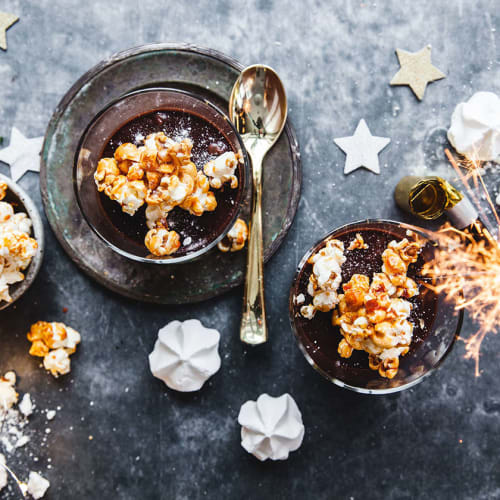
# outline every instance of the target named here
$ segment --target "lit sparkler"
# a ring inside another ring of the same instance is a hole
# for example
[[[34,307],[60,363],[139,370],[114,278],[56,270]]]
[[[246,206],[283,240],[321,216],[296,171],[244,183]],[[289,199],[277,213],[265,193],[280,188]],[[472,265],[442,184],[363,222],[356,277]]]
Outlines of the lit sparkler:
[[[492,231],[497,232],[500,227],[500,220],[482,177],[480,162],[469,159],[462,160],[458,163],[448,149],[444,151],[479,212],[483,224],[477,222],[469,229],[459,230],[447,224],[437,232],[430,233],[430,237],[439,244],[435,258],[424,265],[423,275],[432,278],[433,283],[426,285],[437,293],[444,293],[447,298],[455,302],[457,310],[466,310],[471,318],[478,326],[478,330],[467,338],[459,339],[465,342],[465,358],[475,360],[475,375],[480,376],[479,363],[481,344],[489,331],[497,332],[500,328],[500,248],[498,242],[492,235]],[[471,188],[471,184],[482,192],[490,210],[484,211],[477,196]],[[492,215],[494,222],[490,220]]]

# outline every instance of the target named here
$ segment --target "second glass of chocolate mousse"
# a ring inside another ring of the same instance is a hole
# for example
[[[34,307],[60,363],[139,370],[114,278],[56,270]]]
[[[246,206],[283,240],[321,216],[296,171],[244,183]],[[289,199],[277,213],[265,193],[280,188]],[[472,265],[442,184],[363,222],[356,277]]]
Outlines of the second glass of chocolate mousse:
[[[452,304],[426,286],[420,272],[424,264],[432,259],[435,246],[418,232],[409,230],[400,223],[380,220],[368,220],[344,226],[329,233],[308,251],[301,261],[290,294],[289,305],[291,322],[298,344],[309,363],[325,377],[339,386],[370,394],[381,394],[403,390],[419,382],[439,365],[451,348],[461,325],[462,315],[457,313]]]

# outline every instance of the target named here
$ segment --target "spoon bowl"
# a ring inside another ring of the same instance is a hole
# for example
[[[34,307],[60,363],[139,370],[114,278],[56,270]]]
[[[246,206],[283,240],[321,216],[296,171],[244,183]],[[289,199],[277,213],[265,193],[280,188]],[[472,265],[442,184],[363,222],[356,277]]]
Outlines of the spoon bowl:
[[[243,139],[250,154],[256,154],[257,150],[264,156],[274,144],[279,137],[286,122],[287,114],[287,100],[283,84],[274,70],[266,65],[253,65],[244,69],[234,86],[229,103],[230,117]]]

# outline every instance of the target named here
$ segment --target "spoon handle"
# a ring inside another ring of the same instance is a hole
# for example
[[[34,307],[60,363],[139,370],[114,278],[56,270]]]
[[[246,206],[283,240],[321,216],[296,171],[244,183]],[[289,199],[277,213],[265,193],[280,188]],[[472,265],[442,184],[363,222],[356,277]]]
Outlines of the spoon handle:
[[[261,180],[262,164],[262,158],[252,158],[253,176],[253,201],[251,218],[250,222],[247,261],[247,269],[244,293],[243,311],[240,330],[240,338],[242,342],[253,345],[264,343],[268,339],[265,312],[263,266],[262,206],[262,184]]]

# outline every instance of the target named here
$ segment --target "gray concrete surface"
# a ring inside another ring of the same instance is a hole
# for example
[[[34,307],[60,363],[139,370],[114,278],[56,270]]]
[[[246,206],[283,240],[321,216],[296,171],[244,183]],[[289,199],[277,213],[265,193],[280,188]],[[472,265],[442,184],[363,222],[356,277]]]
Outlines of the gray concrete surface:
[[[455,105],[479,90],[500,91],[499,41],[500,17],[497,1],[301,1],[135,1],[84,2],[57,0],[21,1],[3,0],[0,10],[17,13],[21,19],[8,33],[9,51],[0,53],[0,136],[8,138],[13,124],[30,137],[42,135],[55,106],[72,83],[98,60],[127,47],[158,41],[189,42],[221,50],[247,64],[261,62],[274,66],[283,77],[290,100],[290,116],[301,145],[304,176],[303,191],[297,218],[285,242],[266,268],[270,343],[254,351],[241,346],[238,337],[241,289],[195,306],[161,307],[132,302],[107,291],[82,274],[67,258],[46,224],[47,250],[43,268],[33,288],[13,307],[0,313],[0,371],[16,369],[21,393],[29,390],[40,409],[62,407],[50,425],[39,413],[30,424],[36,433],[11,461],[16,470],[39,469],[52,483],[47,499],[237,499],[241,498],[438,499],[500,499],[499,447],[500,443],[500,337],[491,334],[485,342],[481,360],[482,376],[475,379],[473,363],[465,361],[463,344],[459,342],[440,370],[414,389],[391,397],[368,397],[349,393],[326,382],[308,366],[293,340],[288,321],[287,297],[296,264],[310,245],[332,227],[369,216],[411,220],[393,206],[392,191],[400,176],[412,172],[450,173],[439,145]],[[187,395],[171,392],[150,375],[147,360],[159,327],[171,320],[193,317],[221,330],[222,369],[200,393]],[[283,463],[260,463],[241,448],[236,419],[241,403],[262,393],[291,393],[302,411],[306,430],[303,446]],[[70,376],[55,380],[41,370],[38,361],[29,357],[25,334],[31,323],[40,319],[65,321],[84,335]],[[360,118],[365,118],[373,134],[393,139],[381,156],[382,173],[378,176],[362,170],[343,176],[344,156],[332,139],[352,134]],[[429,86],[423,102],[418,102],[409,88],[387,85],[398,68],[395,47],[415,51],[430,43],[433,47],[433,61],[448,77]],[[20,182],[41,207],[37,174],[29,173]],[[495,193],[500,175],[489,170],[486,181]],[[462,334],[474,332],[474,326],[467,320]],[[52,429],[41,447],[45,427]]]

